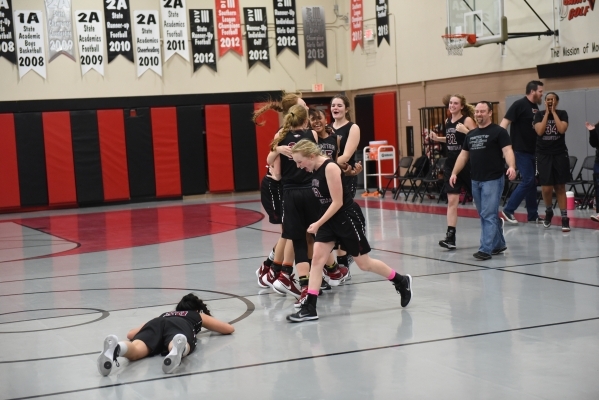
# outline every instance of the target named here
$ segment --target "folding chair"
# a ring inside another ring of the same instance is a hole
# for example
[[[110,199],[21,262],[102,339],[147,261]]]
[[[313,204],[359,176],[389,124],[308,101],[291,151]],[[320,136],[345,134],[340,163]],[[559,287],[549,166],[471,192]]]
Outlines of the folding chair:
[[[433,192],[441,194],[443,189],[444,183],[444,178],[439,178],[439,174],[443,169],[447,158],[439,158],[435,163],[434,167],[430,169],[429,173],[425,177],[420,180],[421,183],[416,188],[412,202],[415,201],[416,197],[420,197],[420,202],[422,203],[425,195],[433,193],[432,189],[440,188]]]
[[[417,158],[412,165],[408,173],[405,174],[402,178],[398,178],[400,185],[396,191],[393,198],[395,201],[399,196],[400,194],[404,194],[406,202],[411,193],[415,188],[415,180],[419,179],[425,176],[428,171],[430,164],[428,157],[425,155]],[[405,185],[409,182],[410,186]]]
[[[587,170],[591,171],[591,177],[593,172],[595,160],[595,156],[587,156],[584,160],[580,170],[577,176],[571,181],[566,184],[569,188],[568,191],[574,191],[575,197],[579,197],[579,194],[576,188],[578,185],[582,186],[582,199],[579,208],[584,209],[588,207],[593,195],[594,185],[593,179],[588,180],[583,178],[583,171]]]
[[[382,190],[381,197],[384,198],[385,194],[388,189],[390,185],[394,180],[399,179],[405,178],[406,174],[408,174],[413,161],[413,156],[402,157],[397,168],[393,175],[386,175],[381,177],[389,180],[385,188]],[[402,176],[400,173],[401,168],[406,168],[406,173]],[[405,181],[400,181],[400,187],[393,190],[397,192]]]

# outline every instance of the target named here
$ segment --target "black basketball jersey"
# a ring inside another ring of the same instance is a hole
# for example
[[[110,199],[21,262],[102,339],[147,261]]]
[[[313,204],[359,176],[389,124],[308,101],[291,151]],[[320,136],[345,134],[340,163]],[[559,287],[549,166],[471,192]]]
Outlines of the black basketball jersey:
[[[324,154],[328,157],[335,161],[336,161],[337,156],[339,148],[338,145],[338,136],[335,134],[330,134],[327,138],[318,137],[318,144]]]
[[[315,195],[318,199],[321,205],[321,213],[324,213],[328,208],[332,202],[332,198],[330,192],[326,178],[326,173],[325,171],[326,167],[329,163],[333,163],[339,170],[339,174],[342,178],[343,174],[340,167],[328,158],[317,170],[313,171],[312,180],[312,188]],[[342,209],[354,202],[348,186],[344,184],[342,179],[343,195],[343,202]]]
[[[161,318],[182,318],[191,325],[194,332],[196,335],[200,332],[202,324],[202,319],[200,314],[196,311],[170,311],[172,312],[167,312],[160,315]]]
[[[336,129],[333,127],[335,134],[341,137],[340,143],[339,154],[344,154],[345,148],[348,140],[350,129],[355,124],[351,121],[341,127]],[[355,166],[355,151],[348,160],[348,164]]]
[[[448,160],[455,162],[461,151],[465,139],[467,135],[456,130],[457,124],[460,123],[464,124],[467,117],[463,115],[460,119],[455,122],[452,122],[451,117],[446,120],[445,127],[446,146],[447,150],[447,156]]]
[[[294,160],[284,155],[279,155],[281,170],[281,181],[285,187],[296,186],[303,186],[310,185],[312,174],[302,169],[298,168]],[[311,130],[307,129],[305,130],[292,130],[288,132],[283,140],[280,141],[278,145],[292,147],[298,142],[303,139],[307,139],[315,143],[314,135]]]

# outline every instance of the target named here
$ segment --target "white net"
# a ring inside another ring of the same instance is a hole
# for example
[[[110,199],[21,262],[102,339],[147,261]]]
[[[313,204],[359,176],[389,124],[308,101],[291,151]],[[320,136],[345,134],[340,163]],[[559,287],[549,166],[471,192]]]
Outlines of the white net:
[[[453,37],[444,36],[443,39],[449,56],[462,56],[463,50],[467,42],[467,36]]]

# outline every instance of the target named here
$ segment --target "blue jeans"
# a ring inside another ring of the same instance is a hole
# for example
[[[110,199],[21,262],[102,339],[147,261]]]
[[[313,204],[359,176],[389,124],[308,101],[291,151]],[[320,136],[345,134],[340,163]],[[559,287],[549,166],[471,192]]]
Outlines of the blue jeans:
[[[472,193],[475,204],[480,217],[481,225],[481,234],[479,251],[490,255],[494,249],[498,249],[506,246],[502,230],[501,222],[498,215],[499,208],[499,204],[504,186],[504,175],[498,179],[489,181],[476,181],[472,180]]]
[[[528,221],[536,220],[538,218],[537,199],[537,191],[535,179],[536,166],[535,163],[535,155],[527,153],[515,151],[516,165],[520,173],[522,180],[510,196],[509,200],[503,210],[508,213],[513,214],[519,206],[524,198],[528,216]]]

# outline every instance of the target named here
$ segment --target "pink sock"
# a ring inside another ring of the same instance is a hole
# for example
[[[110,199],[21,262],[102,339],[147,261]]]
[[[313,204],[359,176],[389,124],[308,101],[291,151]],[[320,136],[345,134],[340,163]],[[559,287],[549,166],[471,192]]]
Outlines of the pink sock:
[[[309,289],[308,290],[308,294],[312,294],[313,295],[318,296],[319,292],[319,290]]]
[[[393,280],[396,275],[396,271],[392,270],[390,274],[387,279],[389,280]]]

